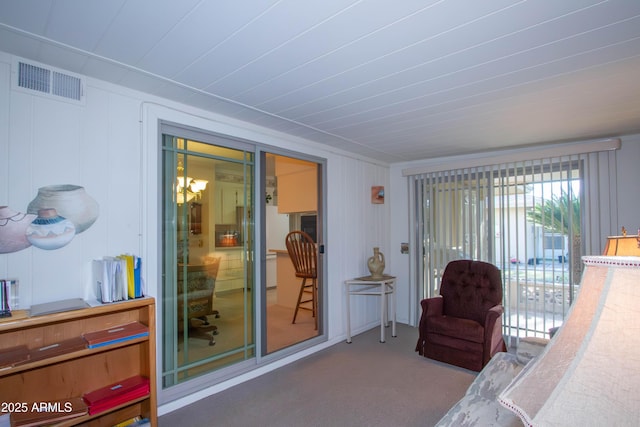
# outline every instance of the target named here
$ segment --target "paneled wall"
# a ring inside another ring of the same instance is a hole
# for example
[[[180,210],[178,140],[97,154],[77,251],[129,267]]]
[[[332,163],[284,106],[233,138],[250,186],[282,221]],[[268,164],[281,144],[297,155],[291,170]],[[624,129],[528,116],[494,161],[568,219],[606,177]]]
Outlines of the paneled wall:
[[[366,273],[366,260],[375,245],[388,250],[389,206],[370,204],[370,186],[388,184],[388,167],[332,150],[327,152],[319,145],[203,111],[93,79],[87,79],[86,105],[77,105],[11,90],[11,56],[0,51],[0,206],[6,205],[23,212],[42,186],[54,184],[80,184],[99,204],[100,214],[93,226],[75,238],[70,244],[57,250],[47,251],[31,247],[14,253],[0,254],[0,278],[19,278],[22,306],[71,297],[92,298],[91,259],[128,252],[143,256],[143,272],[150,294],[156,296],[159,266],[157,224],[159,209],[152,196],[159,191],[158,135],[148,131],[157,127],[157,119],[161,118],[327,159],[327,229],[326,280],[328,295],[329,341],[344,336],[343,280]],[[363,301],[354,306],[353,330],[362,330],[374,325],[378,314],[378,306],[372,301]]]

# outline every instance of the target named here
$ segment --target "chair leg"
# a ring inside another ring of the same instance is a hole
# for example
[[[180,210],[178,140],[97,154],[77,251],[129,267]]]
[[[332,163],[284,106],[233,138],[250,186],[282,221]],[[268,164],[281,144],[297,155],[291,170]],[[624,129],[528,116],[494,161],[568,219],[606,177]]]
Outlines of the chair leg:
[[[293,319],[292,324],[295,324],[296,319],[297,315],[301,302],[305,287],[306,283],[306,278],[303,278],[303,280],[300,288],[299,295],[297,301]]]
[[[312,280],[312,284],[307,286],[306,282],[307,278],[303,278],[298,297],[295,309],[292,323],[295,324],[298,312],[300,308],[311,311],[315,322],[315,329],[318,330],[318,309],[317,286],[316,280],[314,277]],[[311,293],[311,299],[302,300],[305,293]],[[302,304],[311,302],[311,307],[302,306]],[[307,288],[311,288],[311,291],[307,290]]]

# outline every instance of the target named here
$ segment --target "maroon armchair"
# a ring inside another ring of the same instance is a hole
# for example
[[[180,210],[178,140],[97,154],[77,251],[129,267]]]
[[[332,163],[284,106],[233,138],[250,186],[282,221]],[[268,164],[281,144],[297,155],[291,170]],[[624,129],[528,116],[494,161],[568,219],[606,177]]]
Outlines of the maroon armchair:
[[[500,270],[492,264],[480,261],[464,260],[455,260],[447,265],[443,274],[440,289],[440,296],[421,300],[422,314],[419,326],[419,338],[416,348],[420,355],[475,371],[480,371],[488,362],[495,353],[507,350],[502,336],[503,292]]]

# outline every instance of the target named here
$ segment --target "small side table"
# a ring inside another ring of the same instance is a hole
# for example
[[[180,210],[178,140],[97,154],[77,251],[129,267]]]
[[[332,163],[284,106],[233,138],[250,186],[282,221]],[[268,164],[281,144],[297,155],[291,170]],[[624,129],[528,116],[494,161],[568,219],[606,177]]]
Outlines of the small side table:
[[[384,275],[382,279],[374,279],[368,276],[353,279],[345,281],[346,293],[347,343],[351,343],[350,300],[350,295],[371,295],[380,297],[381,319],[380,343],[385,343],[385,327],[389,322],[388,306],[390,305],[392,329],[392,337],[396,337],[396,297],[395,293],[396,281],[396,277]],[[391,304],[389,304],[389,297],[391,297]]]

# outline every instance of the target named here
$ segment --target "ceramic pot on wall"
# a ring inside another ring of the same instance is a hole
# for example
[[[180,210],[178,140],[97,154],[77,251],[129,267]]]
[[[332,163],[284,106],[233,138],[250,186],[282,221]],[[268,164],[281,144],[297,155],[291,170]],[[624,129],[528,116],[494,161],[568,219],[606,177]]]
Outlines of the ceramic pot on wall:
[[[68,244],[74,238],[76,231],[74,224],[69,220],[61,216],[52,208],[42,209],[38,211],[38,217],[34,219],[27,229],[26,236],[31,244],[41,249],[52,250],[60,248]]]
[[[36,214],[39,210],[51,208],[55,209],[59,215],[71,221],[74,225],[77,234],[81,233],[90,227],[97,220],[99,213],[99,207],[97,202],[90,196],[86,192],[83,186],[67,185],[52,185],[39,188],[37,195],[28,206],[27,212],[31,214]]]
[[[6,206],[0,206],[0,254],[5,253],[17,252],[32,245],[26,237],[26,230],[31,223],[36,217],[36,215],[17,212]]]

